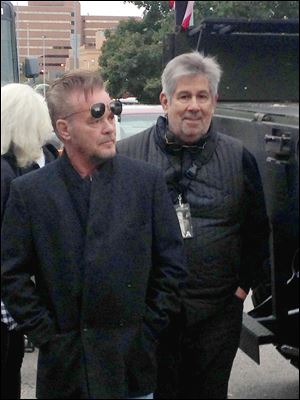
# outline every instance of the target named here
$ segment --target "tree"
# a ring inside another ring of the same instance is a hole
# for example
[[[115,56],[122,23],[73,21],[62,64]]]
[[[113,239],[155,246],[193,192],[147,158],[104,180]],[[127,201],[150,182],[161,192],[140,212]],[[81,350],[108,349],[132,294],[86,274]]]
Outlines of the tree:
[[[171,30],[171,21],[165,26],[150,24],[147,18],[140,22],[132,20],[120,23],[113,34],[106,34],[107,39],[102,48],[102,53],[99,59],[102,74],[107,83],[108,90],[113,97],[122,97],[124,92],[128,92],[137,97],[138,101],[150,103],[157,103],[160,91],[160,75],[162,67],[162,52],[163,48],[162,39],[165,33]],[[170,20],[169,16],[166,21]]]
[[[264,19],[273,18],[299,18],[299,1],[194,1],[195,22],[208,17],[231,17],[260,18]],[[124,3],[132,3],[141,8],[141,7],[145,8],[146,15],[153,12],[157,17],[158,13],[162,19],[168,13],[169,9],[168,1],[124,1]]]
[[[160,77],[163,67],[162,62],[163,40],[166,34],[174,31],[174,12],[169,12],[169,1],[124,1],[145,8],[143,21],[130,20],[119,24],[115,32],[106,31],[106,41],[102,48],[102,53],[98,60],[104,78],[107,82],[108,90],[113,97],[122,97],[125,92],[132,94],[141,102],[158,103],[160,88]],[[227,17],[261,18],[295,18],[299,17],[298,1],[196,1],[194,9],[194,24],[197,25],[203,18],[212,17]]]

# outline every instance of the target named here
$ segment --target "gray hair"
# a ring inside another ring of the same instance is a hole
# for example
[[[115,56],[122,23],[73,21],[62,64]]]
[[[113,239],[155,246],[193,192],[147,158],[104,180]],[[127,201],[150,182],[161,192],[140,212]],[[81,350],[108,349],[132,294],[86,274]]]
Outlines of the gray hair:
[[[182,54],[172,59],[166,66],[162,75],[162,90],[170,101],[176,89],[178,79],[184,76],[195,75],[204,75],[208,78],[210,89],[212,96],[218,95],[218,87],[222,72],[220,65],[217,62],[214,57],[205,56],[196,51],[193,52]]]
[[[46,98],[48,105],[52,123],[54,131],[57,133],[56,124],[57,120],[73,112],[73,106],[70,104],[69,99],[70,95],[76,91],[84,93],[85,98],[96,89],[100,89],[104,88],[104,83],[102,78],[98,72],[94,72],[78,70],[66,74],[54,81],[46,93]]]
[[[42,147],[52,135],[52,128],[49,113],[45,99],[39,94],[35,92],[33,88],[25,84],[13,83],[6,85],[1,88],[1,155],[5,154],[9,151],[12,151],[16,158],[19,167],[24,167],[39,159],[42,153]]]

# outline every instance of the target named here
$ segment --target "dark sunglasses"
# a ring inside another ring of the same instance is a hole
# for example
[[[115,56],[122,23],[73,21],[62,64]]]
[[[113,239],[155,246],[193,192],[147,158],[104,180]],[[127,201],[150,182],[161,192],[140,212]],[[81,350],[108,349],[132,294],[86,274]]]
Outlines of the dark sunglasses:
[[[167,147],[176,152],[179,151],[181,151],[183,149],[187,149],[193,152],[197,152],[204,149],[206,144],[206,140],[203,144],[190,145],[184,144],[180,144],[176,142],[168,140],[167,134],[165,134],[165,142],[167,146]]]
[[[115,115],[119,117],[121,115],[122,111],[122,102],[118,100],[113,100],[107,105],[104,103],[97,103],[92,105],[89,110],[93,118],[97,119],[101,118],[104,114],[107,106],[111,112]],[[61,119],[65,119],[70,117],[76,114],[87,111],[88,110],[83,110],[81,111],[75,112],[67,115]]]

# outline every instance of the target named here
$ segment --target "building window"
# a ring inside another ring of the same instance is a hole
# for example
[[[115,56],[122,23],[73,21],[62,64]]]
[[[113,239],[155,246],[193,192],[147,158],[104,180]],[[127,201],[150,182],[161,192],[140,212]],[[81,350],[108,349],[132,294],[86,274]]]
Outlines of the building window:
[[[62,67],[65,65],[62,63],[47,63],[46,66],[57,66]]]

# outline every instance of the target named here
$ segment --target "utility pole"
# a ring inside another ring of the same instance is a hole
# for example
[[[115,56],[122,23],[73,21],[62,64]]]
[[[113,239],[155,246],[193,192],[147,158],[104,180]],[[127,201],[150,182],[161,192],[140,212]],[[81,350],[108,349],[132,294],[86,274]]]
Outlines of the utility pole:
[[[46,81],[45,80],[46,76],[45,59],[45,40],[46,36],[44,35],[42,36],[43,40],[43,89],[44,99],[46,94],[46,89],[45,85]]]
[[[19,76],[20,74],[20,68],[19,47],[19,7],[18,2],[17,0],[16,9],[16,30],[17,48],[17,55],[18,71]]]
[[[73,1],[74,19],[74,24],[73,43],[73,68],[76,69],[78,68],[78,49],[77,30],[77,12],[76,1]]]
[[[27,56],[31,55],[30,54],[29,49],[29,25],[27,22]]]

